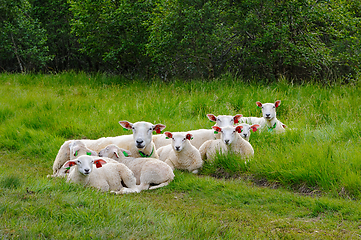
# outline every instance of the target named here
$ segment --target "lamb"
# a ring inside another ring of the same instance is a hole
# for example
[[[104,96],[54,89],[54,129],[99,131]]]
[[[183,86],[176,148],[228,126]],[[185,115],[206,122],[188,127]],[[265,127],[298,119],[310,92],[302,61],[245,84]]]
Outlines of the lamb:
[[[136,192],[140,192],[136,184],[136,180],[134,175],[132,171],[127,167],[123,164],[119,163],[107,163],[105,160],[98,157],[94,157],[85,155],[81,155],[76,159],[67,161],[64,165],[64,167],[70,167],[74,166],[71,170],[67,178],[67,182],[79,183],[85,186],[89,186],[97,188],[101,191],[105,192],[107,191],[111,191],[117,194],[120,194]],[[126,186],[127,187],[122,187],[122,180]],[[94,163],[97,168],[92,167]]]
[[[250,125],[246,123],[241,123],[238,125],[243,127],[241,132],[239,133],[241,137],[247,141],[249,141],[250,136],[251,132],[251,130],[254,132],[258,131],[257,130],[260,126],[261,125],[257,124]]]
[[[75,140],[71,141],[68,141],[62,145],[55,160],[53,164],[53,175],[50,176],[53,177],[64,177],[68,171],[70,169],[68,169],[63,166],[66,161],[75,159],[79,156],[83,155],[98,156],[97,152],[94,151],[90,149],[85,145],[83,141],[79,140]]]
[[[173,170],[176,169],[187,170],[192,173],[196,174],[203,164],[199,150],[191,144],[190,140],[192,139],[192,134],[188,133],[174,133],[167,132],[163,133],[169,138],[172,139],[172,144],[159,148],[157,151],[160,160],[161,160],[168,164]]]
[[[273,132],[280,133],[285,131],[286,126],[282,122],[277,119],[276,114],[276,108],[280,106],[281,102],[282,101],[278,100],[274,103],[268,103],[262,104],[261,102],[257,101],[256,103],[258,107],[262,108],[262,111],[264,122],[259,125],[263,126],[260,128],[267,128],[269,132]]]
[[[160,124],[153,125],[152,123],[141,121],[142,122],[131,123],[127,121],[119,121],[119,124],[124,128],[133,131],[133,140],[126,149],[130,151],[132,156],[137,157],[147,157],[160,158],[156,152],[156,147],[153,141],[152,136],[153,131],[160,133],[167,126]]]
[[[205,141],[215,139],[215,137],[214,130],[210,129],[200,129],[196,130],[192,130],[187,132],[179,132],[182,133],[186,134],[188,133],[192,135],[193,136],[192,145],[198,149]],[[157,149],[161,147],[166,146],[172,143],[172,140],[168,138],[165,134],[161,134],[159,135],[154,135],[153,138],[154,143]]]
[[[201,156],[204,161],[208,160],[213,161],[216,153],[217,152],[223,153],[232,152],[239,154],[243,157],[249,158],[254,155],[254,151],[252,145],[247,141],[242,138],[239,134],[242,130],[243,126],[230,126],[221,128],[217,126],[211,127],[216,131],[221,133],[221,139],[211,140],[205,142],[199,149]]]
[[[150,190],[162,187],[167,185],[174,179],[174,175],[173,171],[170,166],[163,162],[158,159],[152,158],[142,158],[124,157],[132,153],[128,150],[122,149],[115,145],[111,144],[99,152],[99,156],[103,157],[107,157],[117,161],[124,164],[134,173],[138,187],[139,191],[150,189]],[[151,184],[155,186],[150,187]]]

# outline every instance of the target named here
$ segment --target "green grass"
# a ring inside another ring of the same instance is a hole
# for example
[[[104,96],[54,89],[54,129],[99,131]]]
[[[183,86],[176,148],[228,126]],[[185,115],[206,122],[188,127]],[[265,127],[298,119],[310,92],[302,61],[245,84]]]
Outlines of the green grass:
[[[32,75],[0,74],[0,154],[0,236],[4,239],[194,239],[353,239],[360,238],[361,163],[360,89],[361,84],[324,86],[314,83],[299,85],[288,84],[284,79],[270,85],[255,82],[247,83],[226,76],[216,81],[170,82],[136,80],[132,81],[113,76],[66,73],[55,75]],[[209,128],[213,125],[206,117],[206,113],[254,116],[261,116],[261,111],[256,108],[255,101],[272,102],[278,99],[283,101],[277,112],[278,118],[288,126],[289,130],[284,134],[277,135],[265,132],[252,133],[250,140],[256,155],[246,164],[235,155],[219,156],[214,163],[206,163],[199,176],[177,170],[175,179],[169,186],[156,190],[121,196],[117,196],[65,182],[65,179],[50,179],[45,176],[52,173],[52,164],[61,145],[66,139],[85,138],[93,139],[131,133],[122,129],[117,121],[124,120],[135,122],[141,120],[165,124],[168,131],[184,131],[202,128]]]

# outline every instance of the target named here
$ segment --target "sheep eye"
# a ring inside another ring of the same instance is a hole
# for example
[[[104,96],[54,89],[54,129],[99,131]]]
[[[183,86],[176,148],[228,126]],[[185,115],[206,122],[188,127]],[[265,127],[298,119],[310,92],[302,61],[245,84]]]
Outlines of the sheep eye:
[[[221,119],[220,118],[216,118],[218,119],[216,120],[221,122]]]
[[[272,107],[275,108],[275,106]]]

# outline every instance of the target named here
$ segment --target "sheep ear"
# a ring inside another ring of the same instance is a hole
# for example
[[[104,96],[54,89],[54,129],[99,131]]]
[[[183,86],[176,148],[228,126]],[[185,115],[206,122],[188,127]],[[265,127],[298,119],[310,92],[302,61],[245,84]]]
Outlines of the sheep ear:
[[[282,127],[284,128],[288,127],[284,124],[282,124]]]
[[[220,127],[216,126],[212,126],[212,129],[216,131],[217,132],[221,132],[222,130]]]
[[[81,149],[78,147],[74,147],[73,150],[73,154],[72,152],[73,156],[77,157],[76,156],[78,155],[78,151]]]
[[[253,132],[256,132],[257,130],[260,126],[261,125],[255,124],[251,126]]]
[[[114,151],[115,156],[118,158],[119,158],[118,152],[116,151]],[[125,155],[125,154],[124,153],[124,155]]]
[[[234,125],[235,124],[239,123],[239,119],[243,117],[243,115],[242,114],[238,114],[233,117],[234,121]]]
[[[262,108],[262,103],[258,101],[257,100],[256,105],[260,108]]]
[[[164,133],[167,138],[172,138],[172,133],[168,132],[166,132]]]
[[[98,169],[99,168],[103,166],[102,165],[106,164],[107,162],[105,160],[101,159],[98,159],[94,161],[94,163]]]
[[[243,128],[243,126],[238,126],[234,129],[239,133],[241,133]]]
[[[77,164],[76,161],[72,160],[70,160],[66,162],[63,166],[64,168],[68,168],[69,166],[69,168]]]
[[[276,108],[280,106],[281,102],[281,100],[277,100],[275,103],[275,106]]]
[[[187,133],[189,134],[186,135],[186,139],[190,140],[194,139],[193,138],[192,134]]]
[[[208,117],[210,121],[216,122],[216,116],[212,114],[207,114],[207,118]]]
[[[157,134],[160,134],[162,130],[163,130],[167,127],[165,125],[161,124],[155,124],[157,125],[153,125],[153,130],[156,131]]]
[[[129,130],[133,130],[132,129],[133,124],[127,121],[119,121],[119,124],[124,128]]]

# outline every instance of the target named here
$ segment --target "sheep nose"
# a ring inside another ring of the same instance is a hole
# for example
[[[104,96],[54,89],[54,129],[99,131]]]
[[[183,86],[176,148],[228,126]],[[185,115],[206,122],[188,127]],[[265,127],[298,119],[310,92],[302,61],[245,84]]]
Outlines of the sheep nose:
[[[229,140],[225,140],[225,144],[229,144]]]
[[[90,171],[90,169],[84,169],[84,171],[87,175]]]
[[[180,146],[175,146],[176,151],[179,151],[180,150]]]
[[[270,114],[266,114],[266,117],[270,117]]]
[[[247,134],[244,134],[244,137],[247,137]]]
[[[139,139],[135,141],[137,142],[136,143],[139,145],[141,145],[143,142],[143,140]]]

